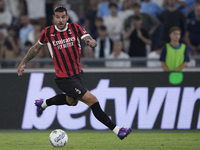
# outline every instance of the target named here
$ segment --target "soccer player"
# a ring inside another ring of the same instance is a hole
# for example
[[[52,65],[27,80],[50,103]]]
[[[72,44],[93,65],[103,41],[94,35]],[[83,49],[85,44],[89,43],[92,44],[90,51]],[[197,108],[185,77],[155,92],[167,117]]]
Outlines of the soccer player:
[[[80,101],[88,105],[91,109],[94,115],[99,121],[105,125],[115,133],[122,140],[130,134],[132,128],[121,128],[115,125],[110,119],[102,110],[96,97],[87,90],[84,86],[82,82],[83,78],[83,72],[80,65],[81,49],[79,39],[80,37],[85,43],[93,48],[97,45],[95,40],[80,26],[76,23],[67,23],[69,17],[66,8],[60,6],[55,8],[53,17],[55,25],[50,26],[45,28],[41,34],[40,38],[36,44],[32,47],[30,49],[21,62],[18,68],[18,75],[21,76],[24,72],[25,64],[36,56],[36,55],[46,42],[47,44],[55,66],[55,72],[57,77],[55,80],[57,85],[65,94],[60,94],[46,100],[36,100],[35,104],[37,108],[37,115],[40,116],[47,107],[53,105],[63,105],[76,106],[79,100]]]
[[[186,64],[190,61],[189,57],[188,52],[190,49],[189,47],[182,43],[180,43],[181,34],[181,30],[179,27],[175,26],[169,29],[171,30],[169,32],[170,42],[165,45],[162,49],[162,50],[161,54],[160,59],[162,66],[163,70],[166,71],[184,71],[184,68],[188,65]]]

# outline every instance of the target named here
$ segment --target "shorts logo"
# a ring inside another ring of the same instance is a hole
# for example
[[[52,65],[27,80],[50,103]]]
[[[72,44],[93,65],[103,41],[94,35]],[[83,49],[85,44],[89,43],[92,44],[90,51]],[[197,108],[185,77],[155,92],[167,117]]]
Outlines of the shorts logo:
[[[75,88],[75,91],[78,93],[76,94],[81,94],[81,91],[79,89]]]

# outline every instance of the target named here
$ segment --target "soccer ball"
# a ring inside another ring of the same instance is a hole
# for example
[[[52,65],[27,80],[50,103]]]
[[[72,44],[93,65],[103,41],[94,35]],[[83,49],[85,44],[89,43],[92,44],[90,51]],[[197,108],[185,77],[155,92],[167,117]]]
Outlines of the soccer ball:
[[[66,132],[60,129],[56,129],[50,133],[49,140],[52,146],[57,147],[62,147],[66,145],[68,140],[68,136],[67,136]]]

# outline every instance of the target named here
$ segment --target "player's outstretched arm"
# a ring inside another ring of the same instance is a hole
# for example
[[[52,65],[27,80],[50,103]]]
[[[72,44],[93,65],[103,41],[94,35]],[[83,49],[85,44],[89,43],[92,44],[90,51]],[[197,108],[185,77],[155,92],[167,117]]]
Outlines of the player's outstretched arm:
[[[95,40],[90,36],[87,36],[83,38],[83,39],[87,45],[88,45],[93,48],[97,46],[97,44]]]
[[[44,45],[39,44],[39,43],[38,41],[35,45],[30,48],[28,52],[23,59],[20,64],[17,71],[18,72],[18,76],[21,76],[24,72],[25,64],[36,56],[42,47]]]

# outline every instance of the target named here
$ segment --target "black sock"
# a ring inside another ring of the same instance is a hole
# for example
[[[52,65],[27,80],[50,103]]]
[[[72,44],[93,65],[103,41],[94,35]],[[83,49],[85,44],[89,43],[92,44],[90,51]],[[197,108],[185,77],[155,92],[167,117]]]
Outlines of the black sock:
[[[91,108],[94,115],[99,121],[105,125],[110,129],[113,130],[116,126],[110,119],[102,110],[99,104],[99,102],[96,103],[89,107]]]
[[[55,105],[65,105],[63,104],[69,105],[66,100],[66,95],[64,94],[60,94],[58,95],[57,95],[51,98],[46,100],[47,107],[48,106]]]

